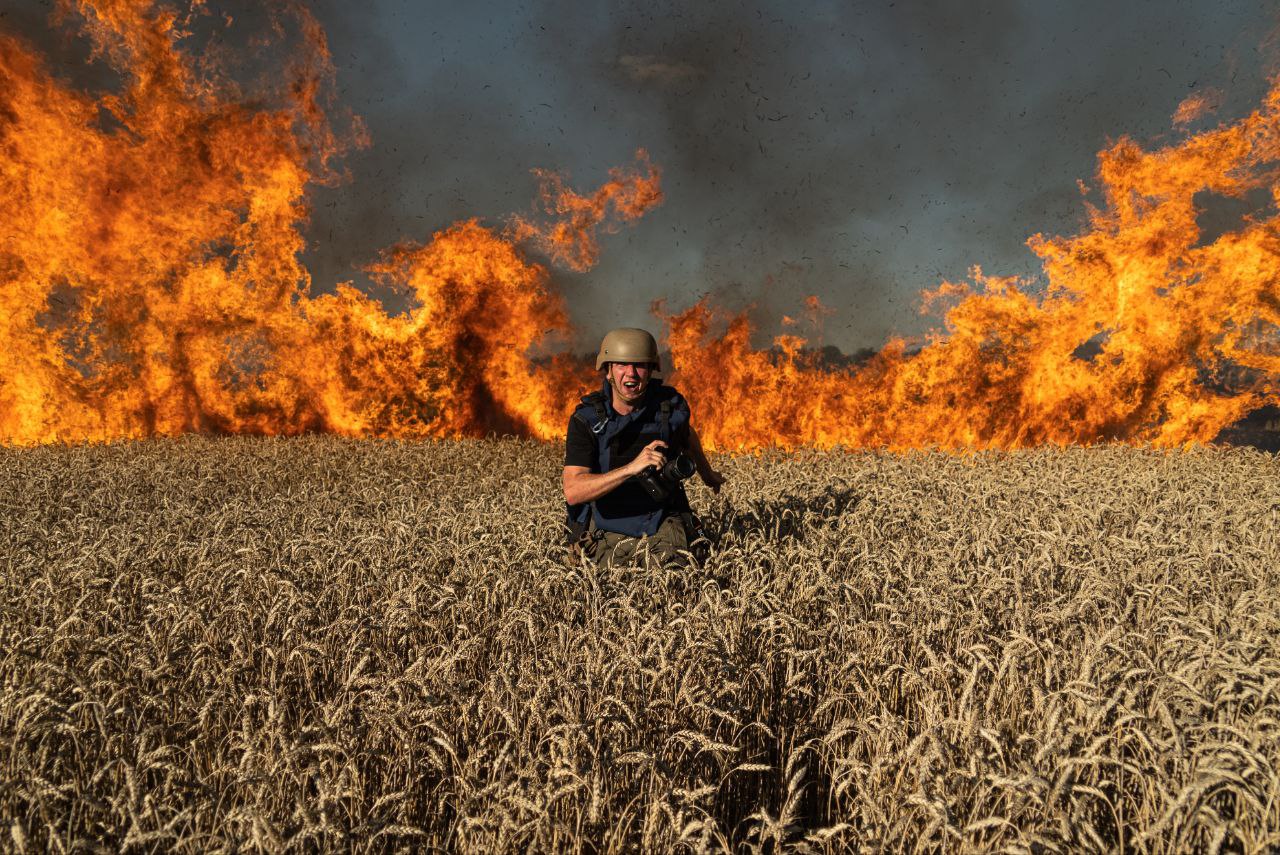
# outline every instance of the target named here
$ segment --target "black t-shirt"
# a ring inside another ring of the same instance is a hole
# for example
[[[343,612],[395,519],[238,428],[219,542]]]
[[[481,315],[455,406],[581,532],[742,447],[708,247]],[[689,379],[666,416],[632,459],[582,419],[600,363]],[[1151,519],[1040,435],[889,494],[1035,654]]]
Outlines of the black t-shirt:
[[[629,479],[592,503],[601,517],[606,520],[628,517],[661,511],[665,514],[689,510],[688,500],[683,488],[679,486],[665,503],[657,503],[635,479]],[[588,421],[594,422],[596,417],[592,414],[587,421],[571,416],[566,434],[566,448],[565,465],[585,467],[594,474],[601,471],[598,439],[592,432]],[[610,457],[611,469],[619,468],[634,460],[654,436],[652,431],[643,432],[647,423],[652,428],[652,419],[646,418],[627,425],[612,441]],[[667,454],[677,453],[688,447],[688,427],[687,422],[674,429]],[[656,398],[667,397],[683,407],[683,400],[675,390],[665,387],[653,387],[647,404],[653,406]]]
[[[566,439],[566,445],[565,466],[578,466],[591,468],[593,472],[597,468],[598,458],[598,444],[595,436],[587,425],[580,419],[570,416]]]

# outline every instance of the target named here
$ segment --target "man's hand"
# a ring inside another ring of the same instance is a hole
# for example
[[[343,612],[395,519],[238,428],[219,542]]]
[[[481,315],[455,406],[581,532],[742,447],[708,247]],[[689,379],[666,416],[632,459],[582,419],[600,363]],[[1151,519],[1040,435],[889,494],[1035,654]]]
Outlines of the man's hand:
[[[728,481],[726,477],[712,468],[703,448],[698,433],[690,426],[689,435],[690,441],[689,452],[695,464],[696,469],[703,482],[713,493],[718,494],[722,485]]]
[[[704,484],[711,489],[714,494],[718,494],[723,484],[727,483],[727,478],[716,470],[710,470],[700,474]]]
[[[661,440],[655,440],[646,446],[632,462],[623,467],[630,475],[637,475],[649,467],[652,466],[660,470],[665,464],[666,460],[664,452],[668,446]]]

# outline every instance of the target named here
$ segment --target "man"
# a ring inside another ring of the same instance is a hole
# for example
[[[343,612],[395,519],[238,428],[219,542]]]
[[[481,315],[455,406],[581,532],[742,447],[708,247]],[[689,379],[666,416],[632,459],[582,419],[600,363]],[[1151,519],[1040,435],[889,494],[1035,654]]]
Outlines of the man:
[[[661,383],[656,373],[660,368],[657,345],[652,335],[641,329],[623,328],[610,331],[603,339],[595,364],[604,381],[602,390],[584,397],[569,420],[563,481],[571,537],[595,563],[638,563],[646,555],[666,565],[678,564],[691,541],[691,513],[683,486],[672,469],[682,469],[687,476],[689,463],[706,485],[718,493],[726,479],[711,467],[691,422],[688,404],[676,390]]]

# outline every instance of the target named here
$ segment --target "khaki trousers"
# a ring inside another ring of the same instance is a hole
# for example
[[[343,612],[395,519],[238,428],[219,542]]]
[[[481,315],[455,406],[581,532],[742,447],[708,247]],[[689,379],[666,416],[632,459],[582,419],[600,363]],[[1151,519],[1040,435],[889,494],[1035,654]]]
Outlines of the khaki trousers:
[[[612,566],[631,565],[641,565],[653,561],[662,566],[677,567],[687,563],[689,544],[688,535],[682,518],[678,515],[670,515],[663,521],[654,535],[639,538],[597,529],[592,521],[587,535],[583,542],[583,551],[595,564]]]

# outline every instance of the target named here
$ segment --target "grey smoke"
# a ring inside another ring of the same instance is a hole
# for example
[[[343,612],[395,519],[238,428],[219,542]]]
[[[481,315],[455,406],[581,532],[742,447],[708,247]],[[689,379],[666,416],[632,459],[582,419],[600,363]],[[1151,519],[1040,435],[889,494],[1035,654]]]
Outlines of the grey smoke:
[[[586,341],[614,325],[652,325],[647,304],[661,296],[680,309],[707,292],[734,309],[754,305],[765,342],[781,313],[800,314],[802,297],[812,292],[833,308],[824,339],[848,351],[880,344],[889,333],[918,334],[926,325],[915,313],[916,293],[979,264],[990,274],[1033,274],[1036,262],[1022,243],[1032,232],[1065,233],[1079,228],[1084,210],[1076,179],[1092,180],[1095,152],[1121,134],[1156,141],[1177,139],[1170,116],[1188,93],[1213,86],[1224,94],[1218,117],[1229,120],[1256,105],[1271,67],[1263,42],[1276,23],[1272,4],[1255,0],[1051,4],[1034,0],[856,3],[633,2],[588,4],[559,0],[466,4],[323,0],[310,6],[329,32],[342,101],[367,122],[374,146],[348,156],[349,183],[315,190],[306,257],[319,291],[347,278],[368,284],[358,269],[398,239],[422,240],[457,219],[474,216],[499,224],[504,214],[529,211],[536,189],[533,166],[568,171],[575,185],[588,190],[642,146],[664,170],[666,203],[633,227],[605,239],[601,264],[586,274],[555,273]],[[24,2],[0,27],[32,30],[46,7]],[[245,28],[255,22],[241,3]]]

